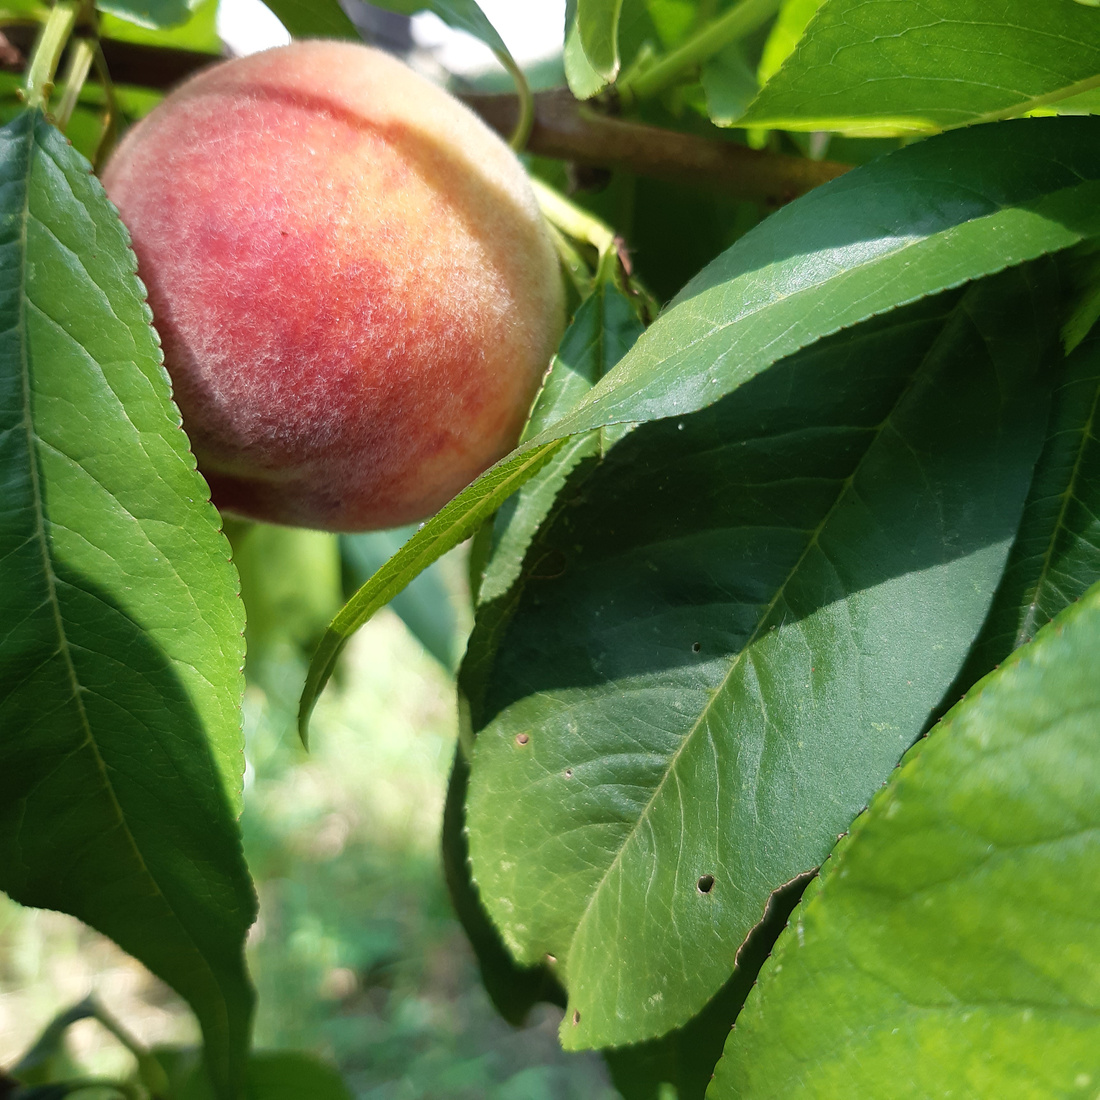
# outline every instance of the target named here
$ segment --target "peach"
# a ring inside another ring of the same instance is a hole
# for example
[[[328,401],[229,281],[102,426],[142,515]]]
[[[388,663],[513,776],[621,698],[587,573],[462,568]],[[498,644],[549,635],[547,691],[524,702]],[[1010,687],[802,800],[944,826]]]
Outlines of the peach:
[[[563,328],[562,286],[554,251],[523,168],[506,145],[459,102],[390,56],[357,44],[313,40],[214,65],[183,84],[126,136],[104,172],[103,183],[130,231],[186,430],[216,505],[242,516],[284,524],[348,531],[390,527],[427,517],[514,444]]]

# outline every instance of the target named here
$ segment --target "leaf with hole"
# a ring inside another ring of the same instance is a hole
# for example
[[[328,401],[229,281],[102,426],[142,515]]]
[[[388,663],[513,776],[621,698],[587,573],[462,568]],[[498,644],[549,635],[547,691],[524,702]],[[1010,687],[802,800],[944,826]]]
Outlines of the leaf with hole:
[[[1091,1097],[1100,1081],[1100,977],[1096,917],[1100,902],[1100,682],[1100,586],[1096,586],[986,679],[915,748],[832,855],[759,978],[726,1048],[707,1096],[712,1100],[923,1098],[959,1094],[988,1097]]]
[[[26,112],[0,131],[0,730],[0,888],[22,904],[68,911],[109,936],[187,999],[202,1023],[211,1072],[221,1097],[234,1097],[248,1043],[252,997],[242,950],[256,907],[237,828],[244,760],[240,714],[243,616],[227,543],[182,431],[125,231],[87,164],[38,112]]]
[[[818,865],[914,739],[955,676],[985,616],[1016,529],[1047,418],[1046,357],[1056,346],[1053,267],[1047,261],[920,302],[829,338],[761,373],[727,400],[694,415],[640,426],[619,442],[530,546],[521,599],[496,651],[473,753],[468,813],[473,874],[485,905],[520,964],[555,956],[570,998],[561,1038],[568,1048],[636,1043],[686,1023],[731,976],[739,947],[761,918],[771,892]]]

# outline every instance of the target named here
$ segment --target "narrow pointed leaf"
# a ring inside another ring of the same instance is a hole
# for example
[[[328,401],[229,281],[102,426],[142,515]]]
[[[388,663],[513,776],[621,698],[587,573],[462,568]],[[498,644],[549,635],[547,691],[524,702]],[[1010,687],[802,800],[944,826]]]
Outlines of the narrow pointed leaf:
[[[772,77],[742,119],[742,124],[793,130],[840,130],[867,133],[930,132],[1018,115],[1100,85],[1100,11],[1072,0],[1005,0],[993,6],[984,0],[825,0],[783,67]]]
[[[644,330],[630,301],[612,284],[603,281],[581,305],[561,343],[524,433],[524,441],[549,429],[567,413],[623,358]],[[569,473],[584,457],[599,454],[610,444],[609,432],[602,431],[571,439],[544,469],[504,504],[496,517],[493,553],[479,589],[479,600],[485,602],[503,596],[516,578],[530,540],[550,509]]]
[[[307,742],[309,718],[318,697],[331,676],[340,653],[354,632],[407,586],[410,581],[445,553],[474,534],[502,503],[543,467],[565,443],[562,439],[516,451],[489,469],[421,527],[413,537],[363,585],[331,623],[311,661],[299,706],[298,727],[303,743]]]
[[[256,908],[237,829],[243,764],[240,712],[243,617],[228,547],[180,426],[125,232],[85,160],[36,112],[25,112],[0,131],[0,738],[0,887],[18,902],[70,912],[112,938],[188,999],[200,1020],[219,1096],[233,1098],[243,1070],[253,1000],[241,953]]]
[[[1095,587],[986,679],[917,746],[836,850],[765,968],[729,1041],[708,1096],[713,1100],[922,1098],[952,1095],[980,1097],[1092,1097],[1100,1080],[1100,966],[1095,915],[1100,907],[1100,711],[1100,587]]]
[[[905,303],[1073,244],[1100,233],[1100,117],[1027,119],[943,135],[903,148],[814,190],[765,220],[690,282],[620,363],[576,410],[535,441],[619,422],[637,422],[684,414],[710,405],[778,360],[828,334]]]
[[[600,71],[596,63],[588,54],[581,25],[581,8],[584,0],[566,0],[565,31],[563,58],[564,69],[569,87],[575,97],[582,100],[591,98],[607,87],[611,77]],[[586,21],[591,20],[591,10],[586,8],[588,14]],[[592,38],[593,32],[590,25],[588,35]]]
[[[1068,359],[1058,390],[1054,393],[1050,424],[1013,549],[986,625],[959,680],[963,691],[1005,659],[1014,648],[1032,640],[1038,630],[1100,580],[1100,331],[1084,341]]]
[[[1017,270],[902,310],[822,342],[762,374],[734,397],[692,417],[638,427],[613,449],[531,548],[522,599],[499,647],[475,744],[468,806],[472,865],[483,902],[521,964],[556,956],[570,998],[561,1036],[567,1048],[627,1044],[657,1036],[691,1018],[732,974],[737,951],[776,888],[818,865],[914,739],[956,674],[985,616],[1018,523],[1047,416],[1042,361],[1055,340],[1053,303],[1045,264],[1040,271]]]

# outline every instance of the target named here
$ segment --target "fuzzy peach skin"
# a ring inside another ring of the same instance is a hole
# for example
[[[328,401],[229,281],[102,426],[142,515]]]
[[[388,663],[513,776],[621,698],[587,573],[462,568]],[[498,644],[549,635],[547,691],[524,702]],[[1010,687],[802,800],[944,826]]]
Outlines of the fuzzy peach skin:
[[[126,136],[104,172],[103,183],[129,229],[186,430],[217,505],[239,515],[284,524],[348,531],[390,527],[427,517],[513,445],[562,331],[563,305],[558,264],[525,173],[508,147],[461,104],[393,58],[365,46],[315,40],[215,65],[183,84]]]

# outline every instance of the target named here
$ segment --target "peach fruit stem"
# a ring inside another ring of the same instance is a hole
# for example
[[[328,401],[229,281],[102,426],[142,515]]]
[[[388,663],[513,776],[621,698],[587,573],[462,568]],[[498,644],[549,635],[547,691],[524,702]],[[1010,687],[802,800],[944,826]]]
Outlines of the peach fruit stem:
[[[54,113],[55,123],[63,132],[67,127],[77,103],[84,84],[91,70],[95,57],[95,44],[87,38],[79,38],[70,52],[64,79],[64,89]]]

